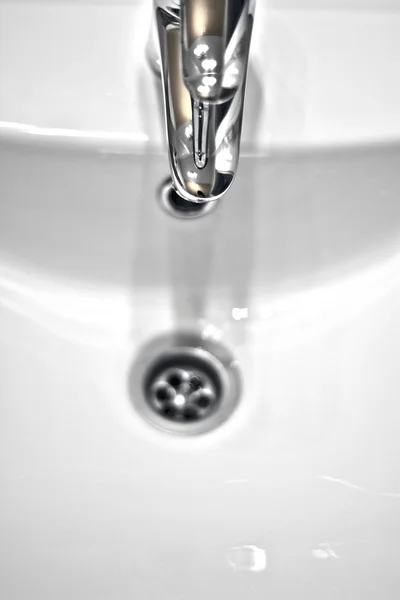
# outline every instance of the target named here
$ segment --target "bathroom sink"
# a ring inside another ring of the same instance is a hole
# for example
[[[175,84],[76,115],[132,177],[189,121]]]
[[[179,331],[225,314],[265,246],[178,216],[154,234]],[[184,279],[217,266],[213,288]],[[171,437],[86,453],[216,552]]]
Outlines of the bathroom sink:
[[[9,599],[129,599],[198,600],[206,598],[260,599],[397,599],[400,588],[397,547],[400,512],[399,364],[400,348],[400,85],[387,61],[389,49],[399,52],[400,15],[394,2],[346,10],[284,7],[258,8],[240,169],[233,187],[213,211],[198,219],[179,219],[163,210],[158,197],[168,173],[157,84],[143,58],[143,39],[134,36],[141,18],[149,20],[147,2],[125,3],[0,3],[0,497],[1,597]],[[132,368],[150,341],[175,330],[195,332],[208,344],[223,344],[237,361],[243,388],[237,408],[221,426],[201,436],[174,435],[149,424],[138,411],[130,382]],[[91,53],[69,63],[65,43],[75,31],[72,58],[82,50],[90,26],[108,36],[97,36]],[[262,78],[262,24],[270,29],[268,78]],[[344,40],[334,56],[331,23],[335,23]],[[41,36],[24,35],[35,25]],[[56,69],[61,56],[68,68]]]

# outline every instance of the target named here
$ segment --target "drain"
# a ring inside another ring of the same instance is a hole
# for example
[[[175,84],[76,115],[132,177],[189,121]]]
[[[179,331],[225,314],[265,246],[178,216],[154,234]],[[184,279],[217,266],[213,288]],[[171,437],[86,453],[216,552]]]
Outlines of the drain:
[[[240,380],[237,363],[222,344],[200,339],[197,335],[180,333],[161,337],[153,341],[141,350],[139,357],[132,370],[130,380],[130,389],[133,401],[138,410],[145,418],[156,426],[174,433],[189,434],[203,433],[215,428],[228,418],[236,406],[240,392]]]
[[[161,360],[149,374],[145,383],[145,396],[154,410],[168,419],[177,422],[200,421],[216,410],[220,401],[221,389],[218,372],[214,370],[212,365],[202,357],[185,353],[171,357],[163,357]]]
[[[167,213],[175,217],[183,219],[191,219],[198,218],[207,214],[214,210],[217,206],[217,202],[213,201],[196,203],[187,200],[178,194],[172,184],[172,180],[168,179],[162,185],[158,194],[163,208]],[[200,198],[204,198],[204,194],[199,190],[197,194]]]

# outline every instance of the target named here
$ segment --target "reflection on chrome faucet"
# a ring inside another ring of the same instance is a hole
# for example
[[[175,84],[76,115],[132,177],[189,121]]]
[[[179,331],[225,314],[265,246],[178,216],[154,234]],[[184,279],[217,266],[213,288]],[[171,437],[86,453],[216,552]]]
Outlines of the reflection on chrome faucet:
[[[155,0],[156,19],[159,39],[165,105],[166,125],[171,173],[174,185],[180,195],[193,202],[202,202],[216,199],[222,196],[231,185],[238,165],[247,67],[255,4],[255,0]]]

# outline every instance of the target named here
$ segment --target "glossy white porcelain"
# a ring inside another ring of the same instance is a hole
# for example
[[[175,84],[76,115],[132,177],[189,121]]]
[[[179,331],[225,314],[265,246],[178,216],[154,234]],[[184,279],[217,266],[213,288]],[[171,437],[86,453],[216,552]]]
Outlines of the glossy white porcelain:
[[[69,0],[0,0],[0,136],[24,135],[60,137],[64,142],[79,139],[79,143],[137,147],[150,146],[164,149],[164,126],[154,83],[143,56],[150,29],[150,0]],[[243,142],[254,151],[263,152],[271,147],[282,147],[353,144],[397,140],[400,134],[400,76],[396,58],[400,52],[400,1],[394,0],[258,0],[251,51],[251,69],[248,80],[247,121],[257,117],[257,127],[243,127]]]
[[[156,192],[168,173],[156,85],[144,61],[144,39],[130,34],[149,15],[144,2],[0,3],[0,368],[0,596],[6,599],[182,599],[227,598],[238,599],[397,599],[400,588],[397,550],[400,515],[399,359],[400,353],[400,106],[392,48],[399,44],[400,18],[393,4],[390,10],[348,10],[280,9],[272,17],[259,1],[252,79],[249,84],[245,150],[235,185],[215,211],[196,221],[175,220],[160,209]],[[206,435],[188,438],[159,433],[135,413],[127,382],[135,356],[152,337],[174,329],[193,329],[228,346],[240,364],[245,387],[238,410],[222,427]],[[270,70],[271,88],[260,60],[263,19],[279,18],[267,44],[280,66]],[[288,29],[306,43],[307,93],[293,64],[304,55],[283,43]],[[336,53],[328,22],[341,24],[342,38]],[[367,81],[380,81],[382,90],[366,95]],[[105,35],[88,35],[89,25]],[[345,54],[346,38],[354,53]],[[318,79],[325,72],[326,89]],[[358,84],[353,78],[362,64]]]

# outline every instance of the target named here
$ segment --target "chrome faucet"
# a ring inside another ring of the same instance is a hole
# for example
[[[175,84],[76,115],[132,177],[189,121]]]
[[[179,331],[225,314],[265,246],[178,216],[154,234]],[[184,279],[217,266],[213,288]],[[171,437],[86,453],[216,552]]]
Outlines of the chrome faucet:
[[[238,166],[247,67],[255,4],[255,0],[154,0],[157,28],[160,47],[161,70],[164,92],[166,124],[170,166],[173,183],[178,193],[187,200],[198,203],[217,199],[224,195],[233,181]]]

